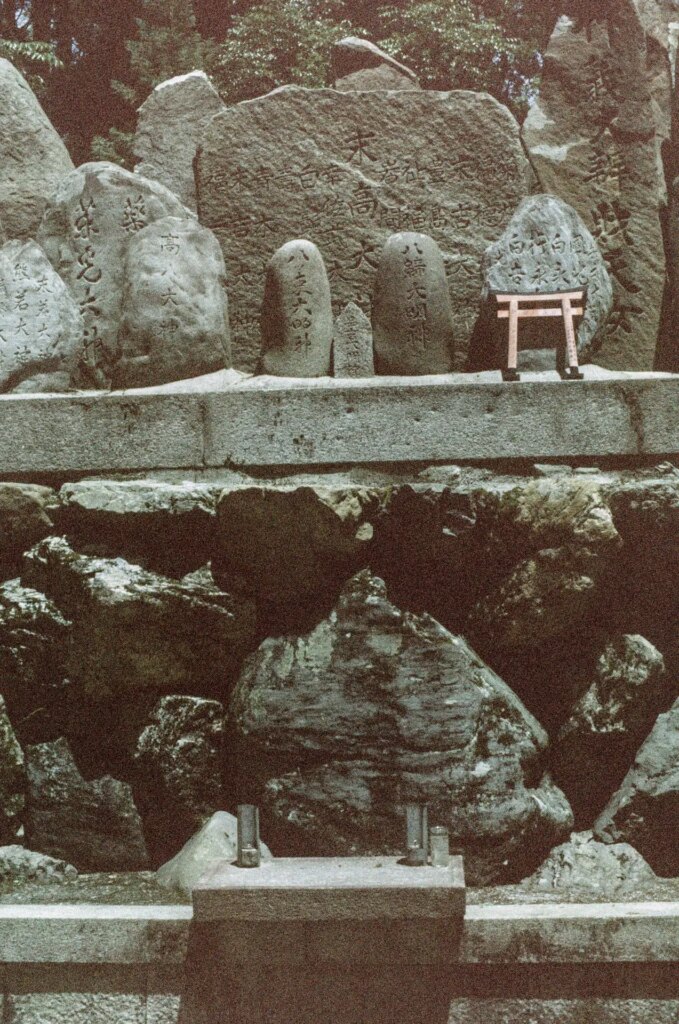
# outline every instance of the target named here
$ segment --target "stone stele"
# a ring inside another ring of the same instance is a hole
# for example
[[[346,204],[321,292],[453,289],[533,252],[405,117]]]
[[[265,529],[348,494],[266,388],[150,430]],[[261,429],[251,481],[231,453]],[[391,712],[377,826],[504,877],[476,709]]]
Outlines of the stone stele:
[[[12,240],[0,250],[0,392],[17,391],[64,391],[68,388],[82,355],[83,345],[83,324],[78,305],[40,247],[35,242]]]
[[[137,127],[134,143],[134,153],[139,161],[135,167],[135,172],[158,181],[175,193],[188,208],[196,210],[196,193],[194,173],[194,162],[200,137],[211,118],[226,107],[204,72],[197,70],[159,83],[139,109]]]
[[[330,375],[333,323],[329,281],[321,254],[314,244],[303,239],[287,242],[274,254],[267,267],[261,323],[262,349],[261,372],[279,376],[313,377]]]
[[[453,357],[453,320],[443,258],[435,241],[428,236],[412,232],[401,232],[390,237],[384,247],[378,268],[373,299],[372,322],[377,373],[400,375],[434,374],[451,372]]]
[[[355,303],[349,302],[336,320],[333,332],[333,375],[339,378],[350,378],[374,376],[374,365],[372,327],[364,312]]]
[[[613,290],[605,263],[592,235],[576,211],[553,195],[538,195],[525,199],[514,214],[501,238],[487,249],[483,263],[483,315],[479,322],[470,354],[470,368],[475,369],[491,369],[506,365],[508,336],[507,321],[498,321],[495,293],[543,293],[587,289],[585,316],[576,321],[578,350],[581,360],[585,361],[596,344],[598,333],[605,324],[613,303]],[[555,361],[554,351],[541,353],[534,351],[547,349],[561,351],[566,343],[563,319],[522,319],[519,331],[520,367],[542,369],[538,361],[533,365],[526,360],[544,354],[549,359],[543,368],[553,368]]]
[[[664,130],[658,123],[658,110],[649,76],[647,38],[632,3],[618,3],[582,24],[561,17],[548,46],[539,100],[530,110],[523,127],[523,139],[544,191],[560,196],[577,210],[598,243],[614,282],[614,307],[606,325],[593,344],[591,353],[597,363],[614,369],[639,370],[652,369],[659,330],[665,277],[665,258],[660,213],[666,194],[660,151]]]
[[[286,87],[259,98],[235,105],[215,116],[206,131],[198,158],[199,211],[201,222],[216,232],[227,263],[235,366],[240,369],[255,369],[260,349],[260,297],[266,265],[273,252],[291,238],[308,238],[320,247],[328,269],[335,315],[353,300],[369,315],[375,274],[384,242],[396,231],[416,231],[432,235],[445,255],[452,304],[459,369],[464,366],[468,342],[477,317],[482,253],[501,234],[520,200],[530,193],[534,178],[520,140],[517,122],[506,108],[486,94],[459,91],[343,92]]]
[[[123,313],[119,335],[119,357],[112,371],[113,387],[147,386],[203,375],[230,366],[230,341],[224,260],[215,236],[191,218],[167,217],[154,222],[131,237],[127,248]]]
[[[119,354],[118,338],[126,279],[126,259],[130,240],[151,223],[169,216],[185,219],[193,217],[172,192],[164,186],[106,162],[86,163],[65,177],[49,201],[37,236],[52,264],[69,287],[81,309],[85,325],[85,348],[82,367],[83,383],[100,387],[109,387]],[[168,276],[168,289],[172,288],[172,278]],[[157,329],[164,330],[160,321]]]
[[[42,217],[47,198],[65,174],[73,169],[73,163],[60,137],[50,122],[24,78],[9,61],[0,58],[0,164],[2,171],[0,178],[0,215],[8,238],[25,238],[34,236]]]

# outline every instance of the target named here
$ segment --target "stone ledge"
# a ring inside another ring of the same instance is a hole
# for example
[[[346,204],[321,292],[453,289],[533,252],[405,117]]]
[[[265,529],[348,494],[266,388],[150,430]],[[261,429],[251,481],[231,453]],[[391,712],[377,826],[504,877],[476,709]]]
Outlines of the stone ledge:
[[[523,964],[679,963],[679,902],[650,903],[477,905],[467,907],[458,962],[466,965]],[[192,908],[186,905],[146,906],[5,905],[0,907],[0,964],[79,963],[165,965],[183,963],[187,954]]]

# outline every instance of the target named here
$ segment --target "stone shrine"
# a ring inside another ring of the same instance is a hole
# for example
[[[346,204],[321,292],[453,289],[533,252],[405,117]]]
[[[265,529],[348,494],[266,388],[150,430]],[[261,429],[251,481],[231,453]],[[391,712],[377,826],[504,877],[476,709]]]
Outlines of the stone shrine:
[[[350,302],[336,319],[333,331],[333,376],[338,377],[365,377],[374,375],[373,337],[371,323],[363,311],[354,303]]]

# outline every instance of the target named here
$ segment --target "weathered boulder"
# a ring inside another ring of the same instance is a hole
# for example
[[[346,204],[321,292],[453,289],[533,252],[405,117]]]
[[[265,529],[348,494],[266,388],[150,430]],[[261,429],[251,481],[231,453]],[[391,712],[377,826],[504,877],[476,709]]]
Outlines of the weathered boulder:
[[[363,311],[354,302],[348,302],[334,323],[333,334],[333,375],[338,378],[346,378],[374,376],[374,362],[372,329],[370,321]]]
[[[617,791],[596,821],[593,830],[596,838],[605,842],[628,842],[642,854],[656,873],[662,877],[679,875],[679,699],[668,712],[659,716],[654,727],[638,752],[634,763]]]
[[[363,487],[337,488],[322,486],[241,486],[223,491],[219,502],[216,544],[211,566],[219,584],[253,596],[261,610],[281,617],[286,628],[293,628],[298,615],[310,604],[317,608],[318,602],[329,594],[331,603],[348,575],[365,565],[375,519],[379,515],[386,492]]]
[[[205,564],[208,560],[214,545],[217,500],[223,486],[189,482],[175,483],[153,480],[106,480],[94,479],[65,484],[59,492],[59,502],[53,513],[56,533],[68,534],[82,550],[84,544],[93,553],[104,555],[119,555],[129,561],[171,576],[180,576]]]
[[[231,366],[230,337],[224,261],[215,236],[195,221],[172,216],[157,220],[131,237],[127,247],[122,313],[118,338],[118,357],[112,371],[112,386],[118,388],[150,386],[206,374]]]
[[[138,161],[134,171],[146,178],[155,179],[175,193],[186,207],[196,210],[196,193],[194,173],[194,162],[201,134],[213,116],[225,107],[204,71],[197,70],[159,83],[139,108],[137,126],[133,149]]]
[[[593,341],[590,354],[603,366],[624,369],[652,369],[660,323],[665,274],[665,254],[660,216],[667,195],[660,150],[665,131],[657,127],[646,34],[633,4],[627,1],[588,9],[581,21],[560,18],[546,53],[539,100],[531,107],[523,127],[523,138],[543,191],[553,193],[576,209],[596,240],[612,277],[615,303],[606,325]]]
[[[177,888],[187,893],[191,893],[199,879],[215,862],[222,861],[233,862],[237,855],[237,817],[225,811],[216,811],[195,835],[191,837],[177,854],[173,858],[158,869],[155,877],[160,884],[169,888]],[[261,843],[262,860],[269,860],[273,857],[266,844]]]
[[[372,328],[377,372],[383,374],[406,375],[448,373],[453,366],[454,334],[452,313],[443,257],[435,241],[428,236],[414,232],[400,232],[390,237],[385,244],[379,260],[372,305]]]
[[[68,389],[83,354],[83,323],[78,305],[40,247],[34,242],[13,240],[0,248],[0,392],[17,391],[63,391]]]
[[[501,238],[486,250],[483,261],[482,315],[476,330],[469,356],[470,367],[474,369],[491,369],[506,365],[507,345],[507,323],[497,319],[496,294],[575,291],[587,288],[585,316],[576,322],[578,354],[582,361],[587,361],[613,305],[613,290],[605,263],[592,235],[576,211],[553,195],[538,195],[525,199],[514,214]],[[519,368],[541,368],[541,360],[548,369],[555,365],[555,353],[544,349],[556,350],[559,368],[564,365],[565,334],[563,320],[523,319],[519,328]]]
[[[321,253],[313,243],[303,239],[297,239],[286,243],[273,255],[267,267],[262,306],[261,328],[262,350],[260,365],[261,372],[279,376],[318,377],[330,375],[333,322],[329,281]]]
[[[50,488],[31,484],[3,483],[0,486],[0,578],[7,578],[17,573],[24,552],[31,547],[51,531],[53,510],[50,506],[54,504],[55,492]]]
[[[0,846],[0,884],[17,880],[24,881],[34,881],[44,883],[60,883],[65,880],[77,878],[78,874],[77,869],[64,861],[30,850],[18,845]]]
[[[64,724],[63,695],[68,686],[66,665],[70,625],[57,608],[44,594],[21,586],[17,579],[0,585],[0,690],[5,700],[18,737],[22,744],[41,742],[58,736]]]
[[[123,311],[128,247],[132,238],[150,224],[167,217],[192,218],[191,214],[173,193],[160,184],[106,162],[85,164],[65,176],[49,199],[37,236],[50,261],[67,285],[79,305],[85,324],[85,348],[81,370],[85,383],[108,388],[120,356],[119,333]],[[166,250],[169,271],[175,264],[174,254]],[[162,338],[166,328],[159,322],[157,328]],[[168,293],[173,289],[171,276],[168,280]]]
[[[41,219],[47,199],[63,176],[73,169],[73,164],[63,143],[22,75],[9,61],[0,58],[0,166],[4,167],[0,186],[0,217],[8,237],[22,239],[34,236]]]
[[[238,752],[247,759],[249,780],[258,774],[263,784],[263,800],[282,833],[303,836],[306,849],[328,854],[383,853],[403,850],[403,804],[411,800],[428,801],[431,819],[449,826],[454,844],[463,848],[468,882],[480,885],[524,876],[569,832],[573,817],[564,795],[540,771],[547,735],[500,678],[482,663],[461,637],[453,636],[430,617],[404,613],[387,600],[384,583],[364,570],[347,583],[332,614],[307,636],[267,639],[247,662],[229,707]]]
[[[215,231],[221,243],[228,271],[235,366],[253,371],[259,359],[259,308],[266,265],[272,253],[291,238],[308,238],[322,250],[328,271],[336,315],[351,300],[369,314],[378,257],[387,238],[398,230],[431,234],[446,258],[457,349],[457,367],[464,366],[469,338],[477,317],[481,259],[486,247],[500,235],[518,202],[530,192],[534,178],[519,139],[518,126],[509,111],[488,95],[469,92],[400,91],[391,93],[315,90],[287,87],[227,109],[214,117],[204,134],[198,160],[199,210],[201,222]]]
[[[96,558],[75,553],[63,538],[48,538],[28,553],[24,565],[23,582],[46,593],[73,622],[70,649],[67,664],[69,679],[88,697],[120,699],[125,693],[189,693],[218,696],[224,694],[255,634],[255,611],[250,601],[237,599],[203,582],[182,583],[144,570],[121,559]]]
[[[648,734],[659,712],[667,706],[668,690],[663,657],[657,649],[641,636],[626,635],[609,642],[599,656],[593,680],[572,708],[551,747],[550,765],[553,776],[568,797],[577,821],[591,823],[606,804],[626,774],[639,747]]]
[[[141,823],[129,786],[108,776],[88,782],[84,780],[77,768],[66,740],[60,740],[28,747],[26,751],[26,766],[28,782],[25,818],[27,846],[74,864],[79,871],[94,872],[144,870],[149,864]]]
[[[24,756],[9,719],[3,697],[0,694],[0,843],[13,841],[18,831],[24,806],[25,779]]]
[[[355,37],[345,37],[334,44],[331,53],[333,88],[343,91],[380,89],[419,89],[419,84],[414,72],[368,40]]]
[[[219,702],[187,696],[167,696],[158,702],[138,742],[135,761],[135,800],[143,820],[146,839],[153,860],[159,862],[175,853],[222,803],[221,771],[224,709]]]
[[[611,897],[655,880],[654,872],[638,851],[626,843],[605,844],[595,840],[590,832],[572,833],[569,841],[555,848],[535,873],[521,883],[522,888],[533,891],[582,889]]]

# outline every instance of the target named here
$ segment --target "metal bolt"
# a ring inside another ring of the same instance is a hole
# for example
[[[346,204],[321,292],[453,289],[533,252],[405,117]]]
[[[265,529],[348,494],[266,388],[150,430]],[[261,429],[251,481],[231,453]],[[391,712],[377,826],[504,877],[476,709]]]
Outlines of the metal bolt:
[[[426,865],[428,856],[428,810],[426,805],[420,804],[406,804],[406,863],[412,866],[419,866]]]
[[[261,855],[259,833],[259,811],[255,805],[239,805],[237,809],[237,863],[239,867],[247,868],[260,867]]]

